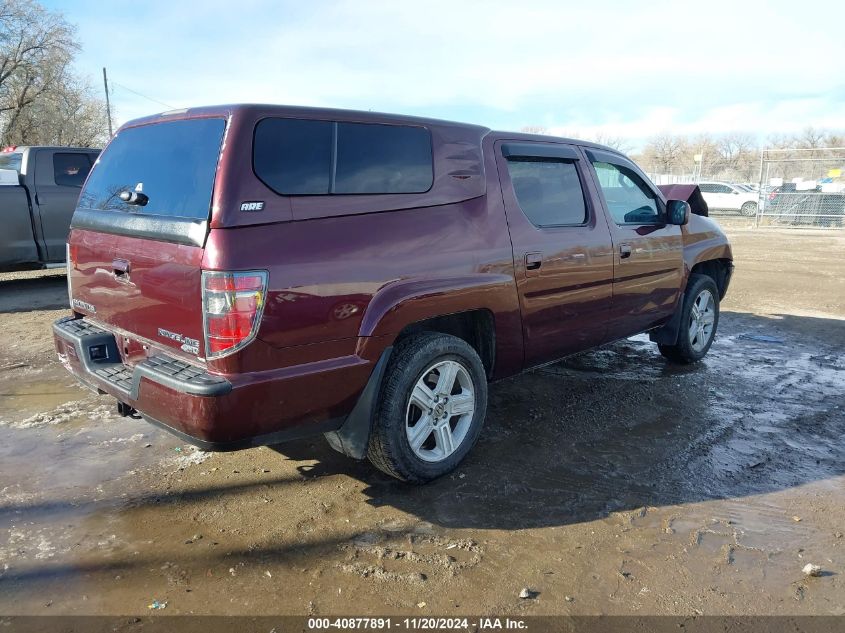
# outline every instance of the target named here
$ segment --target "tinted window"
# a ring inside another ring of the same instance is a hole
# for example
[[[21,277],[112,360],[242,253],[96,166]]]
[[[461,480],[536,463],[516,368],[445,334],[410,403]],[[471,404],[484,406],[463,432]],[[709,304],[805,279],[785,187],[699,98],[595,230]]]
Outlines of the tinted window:
[[[284,195],[420,193],[430,189],[433,179],[431,140],[428,130],[418,127],[289,119],[264,119],[256,126],[254,146],[254,169],[259,178],[273,190]],[[336,156],[331,154],[336,147]]]
[[[714,185],[707,183],[703,183],[699,185],[701,192],[706,193],[713,193],[714,191]]]
[[[332,158],[332,148],[333,122],[323,121],[272,118],[262,120],[256,127],[254,145],[254,169],[259,178],[276,192],[289,195],[316,194],[328,194],[329,190]]]
[[[508,169],[516,198],[521,208],[530,221],[538,227],[570,224],[584,224],[587,216],[583,193],[575,164],[571,162],[555,160],[535,160],[521,158],[508,160]]]
[[[633,170],[623,166],[601,162],[593,163],[609,212],[616,224],[651,224],[662,223],[660,210],[661,206],[656,195]]]
[[[337,133],[337,167],[334,192],[339,194],[360,193],[419,193],[427,191],[431,186],[433,178],[430,134],[425,128],[373,124],[339,123]]]
[[[0,169],[16,170],[20,173],[22,165],[22,153],[18,152],[5,152],[0,154]]]
[[[77,153],[57,153],[53,155],[54,180],[56,185],[65,186],[81,187],[91,168],[91,160],[87,154]]]
[[[79,206],[84,208],[121,211],[154,215],[207,219],[209,214],[212,192],[225,124],[224,120],[215,118],[170,121],[126,129],[118,133],[101,155],[80,197]],[[149,198],[145,206],[127,204],[118,197],[125,191],[142,193]]]

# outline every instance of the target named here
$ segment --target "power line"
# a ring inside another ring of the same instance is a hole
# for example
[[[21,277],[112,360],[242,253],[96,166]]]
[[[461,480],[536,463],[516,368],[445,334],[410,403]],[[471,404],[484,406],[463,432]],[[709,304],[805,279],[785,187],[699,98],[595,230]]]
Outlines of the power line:
[[[118,83],[113,80],[110,81],[112,86],[117,86],[130,92],[134,94],[150,101],[166,107],[170,109],[177,109],[176,107],[150,97]]]

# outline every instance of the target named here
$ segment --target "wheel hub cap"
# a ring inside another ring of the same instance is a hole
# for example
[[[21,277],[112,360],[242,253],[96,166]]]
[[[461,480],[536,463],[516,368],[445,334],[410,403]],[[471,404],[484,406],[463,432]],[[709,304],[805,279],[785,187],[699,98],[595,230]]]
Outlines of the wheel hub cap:
[[[690,346],[697,352],[702,351],[712,338],[715,324],[715,301],[710,290],[703,290],[696,298],[693,303],[690,314],[690,320],[688,332]]]
[[[412,390],[406,410],[406,435],[410,446],[415,455],[424,461],[435,462],[444,460],[459,448],[467,435],[473,419],[475,408],[475,389],[469,372],[460,362],[453,360],[437,361],[423,372]]]

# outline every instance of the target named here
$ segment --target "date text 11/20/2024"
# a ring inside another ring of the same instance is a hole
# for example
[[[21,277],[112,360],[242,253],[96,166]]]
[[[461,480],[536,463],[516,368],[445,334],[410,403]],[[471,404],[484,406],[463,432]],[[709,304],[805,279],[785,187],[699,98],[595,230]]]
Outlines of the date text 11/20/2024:
[[[431,617],[391,618],[351,617],[349,618],[308,618],[307,629],[313,631],[336,629],[361,630],[387,630],[392,629],[419,630],[527,630],[527,623],[522,619],[490,617],[474,618],[449,618]]]

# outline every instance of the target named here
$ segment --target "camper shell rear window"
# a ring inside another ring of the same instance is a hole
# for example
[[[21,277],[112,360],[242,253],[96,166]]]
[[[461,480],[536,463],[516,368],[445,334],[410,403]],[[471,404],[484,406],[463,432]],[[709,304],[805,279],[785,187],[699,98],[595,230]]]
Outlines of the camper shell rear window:
[[[118,133],[101,155],[80,195],[79,208],[100,211],[113,211],[136,215],[208,220],[214,183],[226,121],[221,118],[202,118],[166,121],[124,129]],[[126,202],[120,197],[123,192],[142,194],[146,199],[144,204]]]

